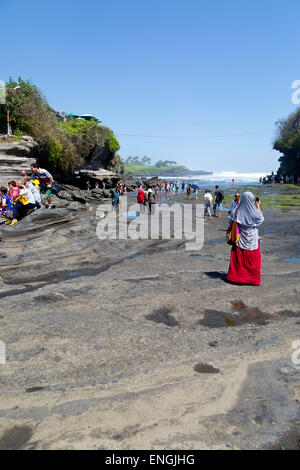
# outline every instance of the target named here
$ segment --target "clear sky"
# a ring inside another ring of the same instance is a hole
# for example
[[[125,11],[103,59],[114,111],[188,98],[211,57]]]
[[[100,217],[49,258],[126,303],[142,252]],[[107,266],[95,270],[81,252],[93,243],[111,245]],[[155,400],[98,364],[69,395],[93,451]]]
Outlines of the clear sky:
[[[151,157],[153,161],[170,159],[194,169],[254,172],[277,170],[279,153],[272,150],[272,142],[275,132],[274,122],[298,108],[291,100],[292,82],[300,79],[299,54],[299,32],[300,4],[299,0],[118,0],[105,1],[99,0],[0,0],[1,30],[0,79],[5,80],[9,77],[29,79],[41,89],[53,108],[75,113],[89,113],[95,115],[115,132],[121,144],[120,154],[124,158],[138,155]]]

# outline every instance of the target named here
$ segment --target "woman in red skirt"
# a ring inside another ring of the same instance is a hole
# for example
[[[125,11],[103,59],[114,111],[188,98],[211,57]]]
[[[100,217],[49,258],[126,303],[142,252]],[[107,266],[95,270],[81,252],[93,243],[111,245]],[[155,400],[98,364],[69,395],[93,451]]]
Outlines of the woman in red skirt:
[[[232,248],[230,265],[226,280],[239,284],[245,284],[259,286],[261,277],[261,258],[258,233],[258,226],[262,224],[264,220],[260,207],[259,199],[255,203],[253,193],[249,192],[243,193],[239,204],[229,217],[230,223],[237,221],[239,232],[239,237],[238,241]]]

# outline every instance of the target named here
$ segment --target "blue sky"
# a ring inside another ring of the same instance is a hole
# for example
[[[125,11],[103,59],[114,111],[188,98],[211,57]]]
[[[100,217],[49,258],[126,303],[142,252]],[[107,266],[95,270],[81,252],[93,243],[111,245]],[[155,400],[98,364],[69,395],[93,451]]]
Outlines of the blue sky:
[[[7,80],[9,76],[32,80],[44,93],[52,107],[76,113],[92,113],[117,134],[121,145],[121,157],[148,155],[153,161],[170,159],[194,169],[257,172],[277,170],[279,153],[272,150],[272,142],[275,132],[275,121],[286,116],[298,107],[291,102],[292,82],[300,79],[298,50],[300,6],[299,0],[227,0],[188,0],[184,2],[176,0],[120,0],[110,1],[44,0],[0,0],[2,45],[1,50],[0,79]]]

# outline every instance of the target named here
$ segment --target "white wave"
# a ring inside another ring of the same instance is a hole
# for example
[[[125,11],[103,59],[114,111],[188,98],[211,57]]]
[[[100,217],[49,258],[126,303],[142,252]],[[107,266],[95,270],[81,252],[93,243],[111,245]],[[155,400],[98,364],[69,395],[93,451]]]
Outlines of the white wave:
[[[255,182],[259,180],[259,178],[265,176],[265,172],[259,173],[241,173],[233,171],[232,172],[228,171],[221,171],[223,172],[218,172],[214,173],[211,175],[204,175],[200,178],[209,181],[222,181],[231,182],[233,178],[236,182]]]
[[[198,175],[194,174],[189,176],[165,177],[160,177],[171,180],[178,180],[176,179],[195,181],[195,180],[199,181],[208,182],[212,181],[215,182],[222,182],[231,183],[234,178],[236,183],[245,183],[249,182],[253,183],[253,182],[257,183],[260,177],[264,177],[266,172],[256,173],[258,172],[252,173],[246,173],[231,171],[222,171],[220,172],[214,172],[210,175]]]

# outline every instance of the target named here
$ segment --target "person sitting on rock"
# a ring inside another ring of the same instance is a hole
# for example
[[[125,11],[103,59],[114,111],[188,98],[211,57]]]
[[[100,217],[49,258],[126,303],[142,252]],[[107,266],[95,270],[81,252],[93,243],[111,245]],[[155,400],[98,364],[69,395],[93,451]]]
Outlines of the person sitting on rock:
[[[40,195],[39,185],[33,183],[33,181],[30,176],[26,176],[22,178],[22,182],[29,188],[33,195],[35,201],[36,207],[36,208],[40,208],[42,203],[41,194]]]
[[[53,176],[46,170],[41,168],[35,163],[30,165],[32,171],[31,178],[32,179],[36,178],[39,180],[40,184],[41,192],[45,194],[46,194],[47,201],[49,205],[48,204],[48,209],[52,208],[52,202],[51,198],[53,194],[52,190],[51,190],[53,182]],[[26,171],[22,171],[23,176],[27,176],[25,172]]]
[[[18,182],[18,186],[20,190],[20,194],[17,199],[14,206],[13,211],[13,220],[9,225],[11,226],[16,224],[19,220],[27,215],[33,211],[37,207],[35,201],[34,196],[28,184],[27,183],[24,185],[22,180]]]
[[[8,182],[8,195],[14,202],[18,196],[20,191],[17,185],[16,181],[13,180]]]
[[[0,195],[1,199],[0,206],[0,215],[1,215],[9,219],[13,218],[13,211],[14,203],[11,197],[7,194],[7,190],[5,187],[1,187],[0,190]]]

